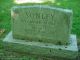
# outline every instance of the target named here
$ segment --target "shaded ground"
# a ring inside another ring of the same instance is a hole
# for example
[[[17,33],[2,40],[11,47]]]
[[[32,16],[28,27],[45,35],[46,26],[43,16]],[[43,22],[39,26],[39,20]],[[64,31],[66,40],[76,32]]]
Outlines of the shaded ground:
[[[63,8],[72,9],[73,11],[73,22],[72,29],[72,33],[76,34],[78,39],[78,45],[80,45],[80,0],[55,0],[55,3],[54,4],[50,4],[50,2],[46,2],[49,4],[54,6]],[[0,29],[5,29],[5,31],[0,37],[0,45],[1,43],[0,48],[1,52],[0,50],[1,54],[0,52],[2,58],[4,56],[4,55],[2,51],[3,51],[2,42],[2,41],[4,37],[11,29],[11,24],[10,20],[11,22],[11,17],[10,12],[11,14],[10,10],[11,12],[11,7],[16,5],[18,5],[14,3],[13,0],[0,0]],[[23,4],[21,5],[25,5],[27,4]],[[14,55],[13,54],[13,56],[14,56]],[[5,58],[6,58],[6,57],[5,56]],[[2,59],[2,60],[3,60],[4,59]]]

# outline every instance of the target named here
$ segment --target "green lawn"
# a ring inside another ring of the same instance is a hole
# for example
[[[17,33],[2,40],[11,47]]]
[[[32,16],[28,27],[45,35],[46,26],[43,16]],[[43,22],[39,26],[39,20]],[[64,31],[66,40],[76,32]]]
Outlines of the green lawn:
[[[50,4],[50,2],[48,2],[46,3],[54,6],[63,8],[72,9],[73,11],[73,15],[72,24],[73,22],[72,27],[72,33],[76,34],[77,36],[78,41],[78,45],[80,45],[80,0],[55,0],[55,3],[54,4]],[[0,51],[2,54],[3,57],[4,55],[2,52],[3,47],[2,46],[2,41],[4,37],[5,35],[6,37],[6,35],[11,29],[11,14],[10,16],[11,11],[11,7],[16,5],[18,4],[14,3],[14,0],[0,0],[0,29],[5,29],[5,31],[0,37],[0,44],[1,42],[0,48],[1,50]],[[25,5],[27,4],[23,4],[21,5]]]

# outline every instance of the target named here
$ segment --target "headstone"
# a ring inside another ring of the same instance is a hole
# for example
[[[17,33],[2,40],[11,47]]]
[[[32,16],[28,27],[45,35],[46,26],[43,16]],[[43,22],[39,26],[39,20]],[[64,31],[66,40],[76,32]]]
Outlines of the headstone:
[[[12,10],[12,27],[13,37],[15,38],[22,39],[28,41],[34,41],[47,43],[60,44],[66,44],[64,45],[68,44],[69,40],[71,27],[71,23],[72,11],[70,10],[63,9],[47,6],[37,6],[33,5],[35,6],[29,6],[25,7],[27,6],[18,7],[14,7]]]
[[[55,58],[60,57],[58,60],[60,60],[60,58],[64,58],[75,59],[78,55],[78,49],[77,44],[76,35],[74,35],[70,33],[71,29],[71,23],[72,11],[70,10],[58,8],[53,7],[44,5],[35,5],[31,6],[19,6],[15,7],[11,10],[12,24],[12,32],[11,32],[7,35],[3,41],[4,43],[5,50],[9,50],[14,51],[19,53],[23,53],[27,55],[29,54],[38,56],[42,56],[50,58],[57,57]]]

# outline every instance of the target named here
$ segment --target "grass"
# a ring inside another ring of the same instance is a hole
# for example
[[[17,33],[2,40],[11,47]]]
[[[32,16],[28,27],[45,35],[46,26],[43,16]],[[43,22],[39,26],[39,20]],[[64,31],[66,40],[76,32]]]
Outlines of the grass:
[[[72,23],[73,21],[72,28],[72,32],[70,33],[76,34],[78,39],[78,45],[80,45],[80,0],[56,0],[54,4],[51,4],[51,5],[58,7],[70,9],[74,10],[73,11],[73,18],[72,21],[73,19]],[[3,49],[2,45],[2,41],[3,39],[6,35],[11,29],[11,24],[10,20],[11,22],[11,17],[10,12],[11,14],[10,10],[11,12],[11,7],[16,5],[18,4],[15,4],[13,0],[0,0],[0,29],[5,29],[5,33],[3,33],[0,37],[0,45],[1,43],[0,47],[1,51]],[[48,3],[49,5],[50,3],[49,1]],[[25,5],[27,4],[23,4],[21,5]]]

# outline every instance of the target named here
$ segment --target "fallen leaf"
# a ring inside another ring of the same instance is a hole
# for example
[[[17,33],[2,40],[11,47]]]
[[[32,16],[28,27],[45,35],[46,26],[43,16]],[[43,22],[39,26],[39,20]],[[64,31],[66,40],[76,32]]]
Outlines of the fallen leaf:
[[[0,37],[5,31],[5,29],[0,29]]]

